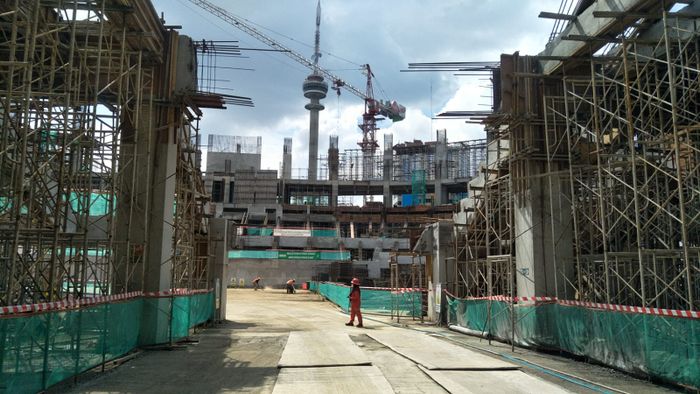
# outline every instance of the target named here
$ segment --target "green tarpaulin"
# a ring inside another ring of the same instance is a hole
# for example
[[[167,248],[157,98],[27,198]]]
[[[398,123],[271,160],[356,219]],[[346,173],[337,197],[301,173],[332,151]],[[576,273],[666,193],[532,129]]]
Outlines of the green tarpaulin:
[[[514,333],[515,343],[522,346],[561,351],[586,358],[630,373],[643,374],[674,383],[700,388],[700,321],[696,319],[677,318],[637,313],[620,312],[557,304],[545,304],[534,306],[515,305],[513,309],[514,323],[511,319],[511,306],[508,302],[480,300],[462,300],[448,298],[448,322],[452,324],[486,334],[502,340],[510,340]]]
[[[420,317],[422,310],[422,292],[392,294],[391,291],[380,289],[361,288],[361,305],[362,311],[366,311],[374,313],[391,314],[393,304],[394,313],[398,313],[402,316],[409,316]],[[310,286],[310,290],[317,292],[330,301],[337,305],[344,311],[349,311],[349,301],[350,287],[335,283],[319,282],[311,282]]]

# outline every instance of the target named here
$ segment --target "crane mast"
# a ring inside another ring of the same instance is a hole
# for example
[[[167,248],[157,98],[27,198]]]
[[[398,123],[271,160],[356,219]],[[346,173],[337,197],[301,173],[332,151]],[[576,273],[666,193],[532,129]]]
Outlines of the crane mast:
[[[378,116],[384,116],[395,122],[405,119],[405,107],[394,101],[383,101],[374,99],[372,89],[372,73],[369,64],[362,66],[367,75],[367,81],[366,92],[362,91],[318,65],[318,60],[320,53],[317,48],[313,61],[275,40],[252,26],[245,20],[206,0],[188,0],[193,4],[197,6],[274,49],[278,50],[297,62],[310,69],[316,74],[327,78],[334,84],[333,88],[339,95],[341,88],[346,90],[365,101],[365,112],[363,116],[363,123],[359,126],[363,132],[363,139],[359,144],[364,152],[373,153],[378,146],[376,139],[376,122]]]

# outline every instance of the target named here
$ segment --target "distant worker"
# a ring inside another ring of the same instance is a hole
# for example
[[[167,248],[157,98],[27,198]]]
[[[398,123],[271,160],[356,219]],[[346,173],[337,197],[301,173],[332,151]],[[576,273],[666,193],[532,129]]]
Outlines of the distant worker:
[[[260,284],[261,279],[263,279],[259,276],[256,276],[252,281],[254,289],[255,290],[261,289]]]
[[[361,328],[363,327],[363,323],[361,311],[361,301],[360,280],[357,278],[353,278],[351,282],[352,286],[352,289],[348,297],[350,300],[350,321],[345,326],[353,326],[354,324],[355,316],[357,316],[358,322],[357,327]]]
[[[295,283],[295,279],[289,279],[286,283],[287,294],[293,294],[295,293],[295,289],[294,285]]]

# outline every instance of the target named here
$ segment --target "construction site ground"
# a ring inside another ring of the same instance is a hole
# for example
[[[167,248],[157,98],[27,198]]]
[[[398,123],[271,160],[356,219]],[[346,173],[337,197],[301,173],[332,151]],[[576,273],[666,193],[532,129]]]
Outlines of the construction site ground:
[[[55,387],[52,391],[67,391],[77,393],[162,393],[192,393],[229,392],[280,393],[304,391],[338,393],[379,392],[419,393],[464,392],[617,392],[644,393],[673,392],[671,388],[663,387],[610,369],[564,357],[517,348],[512,353],[509,345],[485,340],[404,318],[398,324],[387,316],[365,315],[365,328],[350,327],[343,325],[349,318],[333,304],[312,293],[301,291],[296,294],[285,294],[284,290],[229,289],[227,303],[227,321],[199,331],[188,342],[174,346],[140,351],[136,356],[103,373],[87,373],[80,377],[76,385]],[[424,363],[407,353],[400,354],[371,337],[391,339],[392,331],[402,338],[414,336],[416,343],[437,340],[439,346],[418,350],[434,360],[441,360],[436,349],[452,345],[456,352],[484,366],[486,370],[429,370]],[[291,367],[277,368],[286,348],[285,358]],[[513,365],[516,369],[500,370],[498,365]]]

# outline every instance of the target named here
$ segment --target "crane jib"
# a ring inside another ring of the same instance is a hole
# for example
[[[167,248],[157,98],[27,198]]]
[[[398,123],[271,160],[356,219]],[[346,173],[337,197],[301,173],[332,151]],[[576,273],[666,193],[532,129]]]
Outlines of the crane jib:
[[[319,66],[316,62],[307,58],[266,35],[247,23],[244,19],[240,18],[217,6],[206,0],[188,0],[193,4],[201,8],[269,46],[281,50],[281,52],[299,63],[312,70],[316,71],[333,82],[334,89],[340,94],[340,87],[365,100],[372,100],[378,104],[377,114],[385,116],[395,122],[404,120],[406,110],[404,106],[400,105],[394,101],[375,101],[371,96],[349,84],[340,78]],[[368,65],[365,66],[369,69]]]

